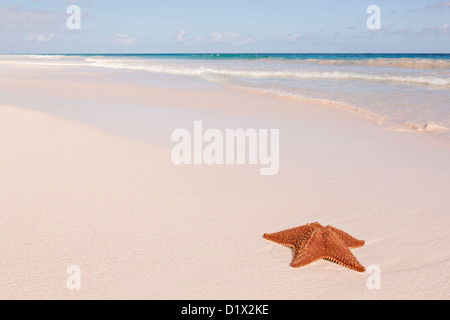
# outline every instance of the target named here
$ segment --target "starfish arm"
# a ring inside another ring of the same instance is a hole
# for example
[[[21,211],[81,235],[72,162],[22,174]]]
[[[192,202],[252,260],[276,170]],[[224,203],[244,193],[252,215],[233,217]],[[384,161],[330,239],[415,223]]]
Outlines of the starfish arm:
[[[329,229],[333,231],[338,238],[342,241],[344,245],[350,249],[354,248],[358,248],[364,246],[365,242],[366,241],[356,239],[347,233],[339,229],[329,226],[328,227]]]
[[[360,272],[364,272],[366,269],[359,262],[351,252],[333,231],[328,230],[323,233],[324,245],[324,258],[332,261],[342,265],[353,270]]]
[[[298,239],[300,240],[294,248],[295,249],[294,256],[291,266],[295,268],[303,267],[316,261],[324,258],[323,253],[321,249],[321,238],[320,234],[315,230],[317,229],[313,229],[309,232],[304,234],[302,239]]]
[[[309,233],[313,228],[309,225],[305,225],[303,226],[275,233],[269,234],[263,234],[266,239],[282,245],[293,247],[298,243],[299,239],[303,239],[305,234]]]

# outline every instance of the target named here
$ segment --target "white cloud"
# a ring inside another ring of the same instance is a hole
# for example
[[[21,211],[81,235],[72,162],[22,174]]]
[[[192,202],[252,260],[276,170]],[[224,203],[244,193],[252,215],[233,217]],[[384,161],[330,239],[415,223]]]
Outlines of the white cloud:
[[[402,28],[395,28],[397,29],[392,28],[392,25],[385,25],[382,29],[380,34],[387,36],[397,36],[417,38],[423,38],[435,36],[450,36],[450,24],[445,24],[443,25],[436,25],[420,29]],[[361,37],[366,38],[371,37],[379,32],[367,32],[360,35]]]
[[[136,43],[137,39],[123,34],[118,33],[109,37],[113,42],[116,45],[120,45],[125,46],[132,45]]]
[[[450,25],[446,24],[440,27],[439,28],[441,33],[450,33]]]
[[[31,35],[26,39],[29,41],[46,42],[50,41],[51,40],[55,37],[55,34],[38,34],[36,35]]]
[[[194,38],[193,41],[193,42],[197,43],[205,41],[207,38],[208,37],[202,36],[198,36]]]
[[[443,0],[436,3],[432,4],[431,4],[426,7],[427,10],[438,10],[442,11],[448,8],[449,10],[450,8],[450,1],[445,1]]]
[[[186,30],[180,30],[176,38],[177,41],[180,42],[184,42],[186,39],[185,38],[188,33]]]
[[[432,26],[428,28],[422,29],[422,31],[418,33],[418,36],[425,36],[444,35],[450,35],[450,25],[446,24],[445,24],[441,26]]]
[[[283,37],[278,38],[277,41],[280,41],[289,43],[293,43],[297,42],[301,40],[303,41],[310,40],[315,38],[316,39],[326,37],[323,33],[323,29],[319,30],[317,30],[301,33],[300,32],[290,33]]]
[[[64,13],[59,13],[47,11],[26,10],[18,6],[6,8],[4,7],[0,7],[0,29],[7,29],[17,31],[21,31],[25,29],[29,29],[36,28],[36,26],[48,25],[57,22],[59,18],[64,17]]]
[[[249,37],[235,33],[214,33],[210,35],[210,37],[213,42],[228,43],[232,45],[242,45],[250,43],[253,39]]]
[[[292,34],[288,34],[283,40],[283,41],[291,43],[296,42],[301,36],[301,34],[297,33],[290,33]]]
[[[184,42],[189,44],[210,43],[220,43],[229,44],[235,46],[244,45],[249,43],[253,41],[251,37],[235,33],[221,33],[217,32],[206,36],[196,36],[188,37],[189,33],[185,30],[182,30],[177,33],[176,40],[179,42]]]

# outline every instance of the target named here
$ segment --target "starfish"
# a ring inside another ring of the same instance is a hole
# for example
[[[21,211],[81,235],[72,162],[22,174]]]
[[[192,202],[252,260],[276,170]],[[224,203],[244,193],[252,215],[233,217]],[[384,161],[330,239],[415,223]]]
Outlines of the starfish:
[[[302,267],[321,259],[329,260],[356,271],[361,272],[366,271],[365,267],[361,265],[349,249],[361,247],[365,244],[365,241],[356,239],[343,231],[330,226],[322,226],[320,223],[316,222],[299,227],[271,234],[264,234],[264,238],[280,244],[294,248],[294,257],[291,266],[295,268]]]

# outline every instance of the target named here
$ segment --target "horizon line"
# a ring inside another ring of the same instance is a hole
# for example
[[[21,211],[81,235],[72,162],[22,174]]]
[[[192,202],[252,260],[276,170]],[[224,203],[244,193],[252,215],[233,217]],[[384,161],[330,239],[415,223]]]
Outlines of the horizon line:
[[[0,55],[220,55],[288,55],[309,55],[307,54],[316,55],[402,55],[400,54],[409,55],[450,55],[450,52],[432,52],[428,53],[424,52],[356,52],[338,52],[334,53],[328,52],[261,52],[245,52],[241,53],[237,52],[198,52],[194,53],[184,52],[180,52],[172,53],[174,52],[144,53],[108,53],[102,52],[104,53],[0,53]]]

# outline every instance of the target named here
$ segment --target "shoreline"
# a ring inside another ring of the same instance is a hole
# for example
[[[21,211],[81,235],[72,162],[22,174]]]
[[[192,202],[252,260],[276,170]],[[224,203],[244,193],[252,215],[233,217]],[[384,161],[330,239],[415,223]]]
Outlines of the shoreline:
[[[119,99],[118,104],[129,104],[133,106],[152,107],[158,108],[162,105],[167,109],[176,111],[185,108],[186,100],[196,99],[196,93],[206,94],[210,97],[221,94],[220,102],[205,104],[201,99],[189,104],[189,109],[194,109],[208,113],[211,109],[222,111],[227,114],[235,110],[237,114],[246,113],[253,117],[261,106],[279,104],[288,110],[264,108],[262,115],[280,117],[280,113],[285,111],[290,115],[302,116],[306,114],[321,117],[331,114],[335,111],[348,114],[376,125],[386,130],[416,134],[426,139],[437,140],[444,145],[450,146],[449,128],[433,120],[413,121],[392,119],[388,116],[340,99],[320,98],[315,98],[284,92],[273,92],[269,89],[247,87],[227,82],[216,82],[203,79],[190,75],[177,75],[152,73],[139,68],[126,69],[121,67],[117,68],[93,64],[85,65],[81,61],[61,64],[57,63],[23,62],[13,60],[9,62],[0,60],[0,65],[4,66],[4,81],[0,83],[6,87],[13,81],[17,80],[17,85],[10,88],[22,87],[33,95],[39,95],[37,90],[46,92],[44,96],[52,95],[55,99],[64,100],[64,92],[70,89],[95,96],[94,101],[86,100],[82,104],[115,104],[115,100],[107,98],[107,91],[114,91],[114,97]],[[32,103],[25,104],[23,99],[17,101],[13,99],[7,99],[4,103],[12,105],[24,105],[29,108],[53,113],[57,113],[76,119],[70,109],[62,112],[54,101],[46,101],[36,108]],[[238,104],[241,99],[230,99],[227,95],[246,96],[250,94],[264,97],[257,108],[250,110],[244,106],[235,107],[235,100]],[[41,86],[39,75],[46,74],[46,84],[54,89]],[[263,99],[269,99],[272,103],[266,103]],[[19,92],[14,93],[13,89],[14,96],[19,96]],[[328,111],[317,110],[313,109],[328,109]],[[78,120],[85,121],[81,116]],[[291,104],[288,100],[296,102]],[[53,108],[47,107],[54,104]],[[228,101],[226,105],[222,101]]]
[[[6,72],[0,78],[0,150],[0,171],[4,177],[0,185],[3,234],[0,242],[5,249],[2,253],[0,292],[1,298],[90,299],[382,299],[448,298],[449,234],[445,227],[449,224],[450,150],[439,143],[415,134],[389,131],[337,110],[310,107],[287,99],[255,95],[226,88],[194,89],[153,88],[133,82],[128,85],[105,74],[86,76],[69,69],[51,69],[37,67],[10,78]],[[256,166],[175,166],[170,160],[172,130],[193,126],[195,120],[202,120],[208,128],[280,128],[280,173],[272,178],[261,177]],[[264,233],[279,231],[315,221],[340,228],[365,241],[366,245],[353,252],[364,266],[378,265],[382,272],[382,289],[370,291],[366,285],[368,274],[358,274],[326,261],[320,261],[301,269],[289,268],[292,251],[262,239]],[[75,292],[65,288],[68,265],[79,265],[82,273],[82,289]]]

